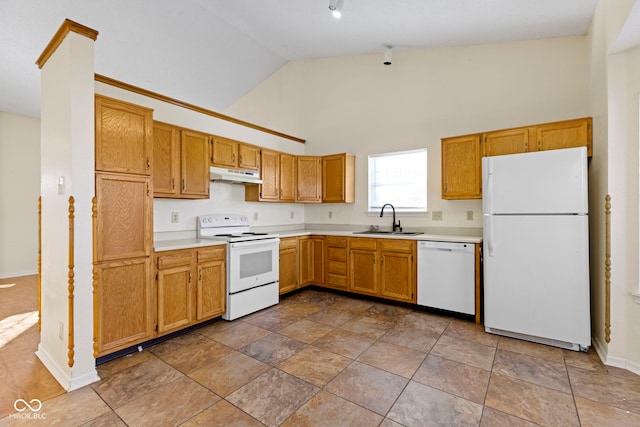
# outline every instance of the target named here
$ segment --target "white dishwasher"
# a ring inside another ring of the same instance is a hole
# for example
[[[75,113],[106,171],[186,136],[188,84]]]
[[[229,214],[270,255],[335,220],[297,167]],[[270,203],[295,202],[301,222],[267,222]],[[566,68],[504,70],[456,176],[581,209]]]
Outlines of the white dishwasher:
[[[472,315],[475,313],[475,245],[471,243],[441,242],[433,241],[418,241],[417,245],[418,251],[418,268],[417,301],[419,305]]]

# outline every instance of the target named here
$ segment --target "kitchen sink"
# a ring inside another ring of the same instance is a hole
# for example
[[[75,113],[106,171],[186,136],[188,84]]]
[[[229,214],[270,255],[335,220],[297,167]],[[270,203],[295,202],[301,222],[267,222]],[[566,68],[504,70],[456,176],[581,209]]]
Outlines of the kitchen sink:
[[[391,231],[369,230],[364,230],[366,231],[361,231],[353,232],[353,234],[360,234],[383,235],[398,235],[413,236],[423,234],[422,232],[402,231]]]

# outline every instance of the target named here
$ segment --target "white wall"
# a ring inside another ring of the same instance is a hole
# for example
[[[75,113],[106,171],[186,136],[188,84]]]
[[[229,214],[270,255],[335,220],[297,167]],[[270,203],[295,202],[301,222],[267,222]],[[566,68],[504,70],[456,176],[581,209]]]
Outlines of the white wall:
[[[40,192],[40,121],[37,119],[0,112],[0,277],[12,277],[37,273],[38,229],[37,205]]]
[[[428,209],[443,211],[443,221],[433,221],[424,217],[403,217],[403,226],[446,226],[481,227],[481,201],[446,201],[441,199],[441,160],[440,139],[444,137],[580,117],[589,116],[588,99],[587,46],[585,37],[567,38],[416,51],[394,52],[392,66],[383,66],[381,54],[290,62],[229,108],[224,113],[305,138],[307,154],[327,154],[347,151],[356,155],[356,203],[352,205],[322,205],[305,207],[305,218],[308,223],[387,224],[387,220],[367,215],[367,158],[368,154],[424,147],[428,148]],[[474,221],[466,220],[466,210],[474,210]],[[327,218],[330,210],[334,219]]]

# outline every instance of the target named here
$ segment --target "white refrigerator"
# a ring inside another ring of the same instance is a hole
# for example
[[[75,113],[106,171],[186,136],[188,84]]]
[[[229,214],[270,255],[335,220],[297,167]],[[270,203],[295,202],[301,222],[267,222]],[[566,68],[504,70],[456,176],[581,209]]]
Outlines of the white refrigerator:
[[[508,336],[568,349],[586,351],[591,344],[590,317],[587,156],[585,147],[573,148],[482,158],[483,190],[484,323],[487,332]]]

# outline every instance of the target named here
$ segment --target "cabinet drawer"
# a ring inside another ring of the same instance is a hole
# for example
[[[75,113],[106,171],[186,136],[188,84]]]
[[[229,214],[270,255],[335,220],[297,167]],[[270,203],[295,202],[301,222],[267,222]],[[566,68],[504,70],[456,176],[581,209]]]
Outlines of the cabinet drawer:
[[[346,248],[338,248],[330,247],[328,248],[327,249],[328,259],[331,260],[346,261],[347,257],[347,255]]]
[[[326,238],[327,246],[329,247],[333,247],[346,248],[347,246],[347,239],[345,238],[333,237],[328,237]]]
[[[329,260],[327,266],[327,270],[329,274],[336,274],[345,275],[345,277],[347,273],[347,269],[346,262],[344,262]]]
[[[226,245],[219,245],[221,246],[199,250],[198,249],[197,258],[197,263],[205,262],[213,260],[217,260],[224,259],[226,254]]]
[[[353,238],[351,239],[350,240],[350,247],[352,248],[363,249],[376,250],[378,241],[377,239],[357,238]]]
[[[386,239],[381,241],[381,249],[384,251],[408,252],[412,252],[413,248],[417,245],[415,241],[407,240]]]
[[[332,274],[330,273],[326,276],[328,276],[327,283],[330,285],[338,286],[339,287],[346,288],[347,286],[347,277],[342,275]]]
[[[296,237],[293,237],[289,238],[284,238],[280,239],[280,249],[295,248],[297,247],[297,239]]]
[[[157,261],[158,268],[159,270],[185,265],[189,265],[193,262],[193,257],[191,252],[187,252],[183,253],[179,253],[167,255],[158,256]]]

